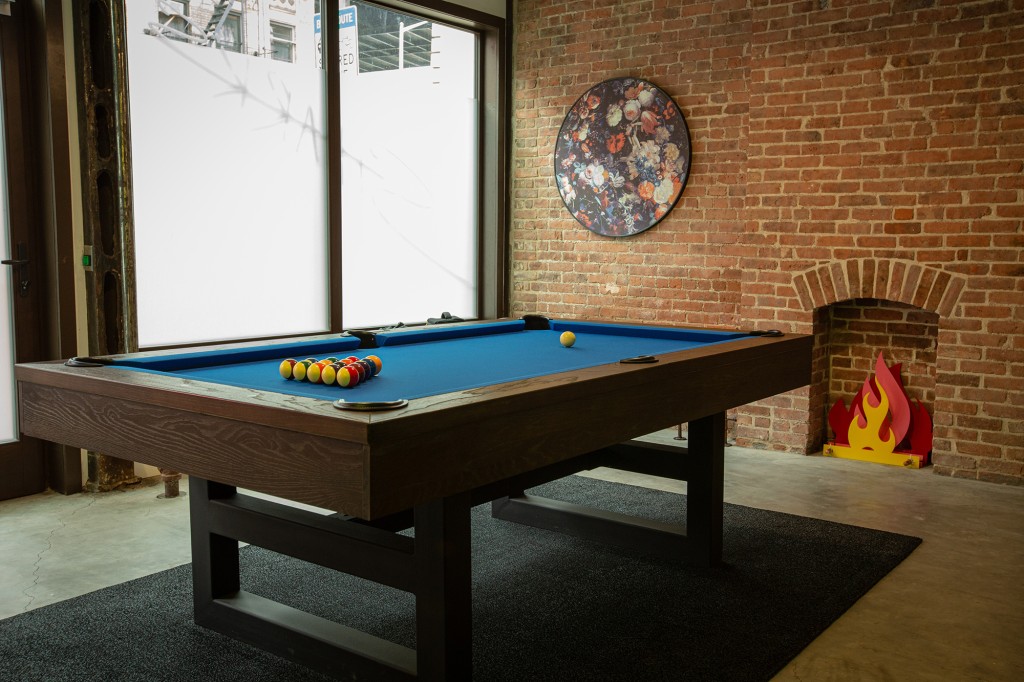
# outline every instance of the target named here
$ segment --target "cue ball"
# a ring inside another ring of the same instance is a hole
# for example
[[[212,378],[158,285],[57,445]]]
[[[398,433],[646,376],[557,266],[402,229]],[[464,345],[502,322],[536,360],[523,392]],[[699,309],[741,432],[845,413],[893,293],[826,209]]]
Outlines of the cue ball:
[[[576,340],[576,337],[574,333],[570,331],[564,331],[560,336],[560,342],[563,346],[568,348],[573,346]]]

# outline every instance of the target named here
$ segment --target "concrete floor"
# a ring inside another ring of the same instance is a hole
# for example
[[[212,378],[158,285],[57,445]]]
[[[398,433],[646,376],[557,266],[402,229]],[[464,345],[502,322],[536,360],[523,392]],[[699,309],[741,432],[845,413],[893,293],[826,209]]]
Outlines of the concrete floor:
[[[911,470],[837,459],[762,452],[733,447],[726,450],[725,501],[739,504],[919,536],[925,543],[806,649],[774,679],[786,681],[871,680],[937,680],[1024,681],[1024,489],[935,476],[928,470]],[[186,498],[158,499],[159,487],[142,487],[135,490],[66,497],[49,493],[0,503],[0,619],[190,561]],[[686,484],[599,469],[590,476],[682,492]],[[673,432],[662,432],[652,438],[671,443]]]

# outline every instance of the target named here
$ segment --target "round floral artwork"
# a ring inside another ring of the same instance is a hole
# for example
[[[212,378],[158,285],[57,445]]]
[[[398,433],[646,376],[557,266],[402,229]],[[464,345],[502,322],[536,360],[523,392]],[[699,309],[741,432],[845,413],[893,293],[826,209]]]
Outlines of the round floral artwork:
[[[688,177],[691,157],[689,132],[681,111],[668,95],[650,82],[633,78],[618,78],[599,83],[582,95],[567,115],[560,129],[554,152],[554,170],[557,187],[566,207],[580,223],[595,233],[608,236],[628,236],[647,230],[664,218],[680,197]]]

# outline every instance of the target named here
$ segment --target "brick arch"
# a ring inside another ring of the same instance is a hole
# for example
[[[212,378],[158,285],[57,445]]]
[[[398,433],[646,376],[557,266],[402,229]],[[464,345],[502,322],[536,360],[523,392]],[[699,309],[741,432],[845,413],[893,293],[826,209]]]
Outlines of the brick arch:
[[[865,258],[831,262],[794,275],[793,284],[804,310],[810,311],[841,301],[858,298],[874,298],[904,303],[939,314],[941,318],[950,317],[966,284],[966,277],[908,260]]]

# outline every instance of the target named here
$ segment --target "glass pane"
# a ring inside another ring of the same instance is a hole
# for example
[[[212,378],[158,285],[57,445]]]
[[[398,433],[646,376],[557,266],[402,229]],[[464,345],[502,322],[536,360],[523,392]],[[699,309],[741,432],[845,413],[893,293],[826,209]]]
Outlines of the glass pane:
[[[8,266],[0,266],[0,444],[17,440],[15,386],[13,375],[13,366],[15,359],[14,346],[12,292],[12,268]],[[7,170],[5,145],[6,133],[4,114],[3,87],[0,81],[0,256],[4,259],[11,258],[7,186]]]
[[[356,2],[357,28],[342,28],[342,260],[343,323],[349,327],[422,321],[446,311],[461,317],[477,316],[477,119],[477,37],[474,33]],[[345,71],[346,45],[353,44],[350,33],[357,30],[355,68]]]
[[[326,208],[324,73],[315,62],[314,2],[221,2],[193,0],[187,4],[126,0],[139,345],[161,345],[322,331],[328,329],[328,246]],[[295,36],[303,41],[293,64],[275,60],[270,22],[274,20],[294,27]],[[174,32],[158,20],[163,14],[188,28]]]

